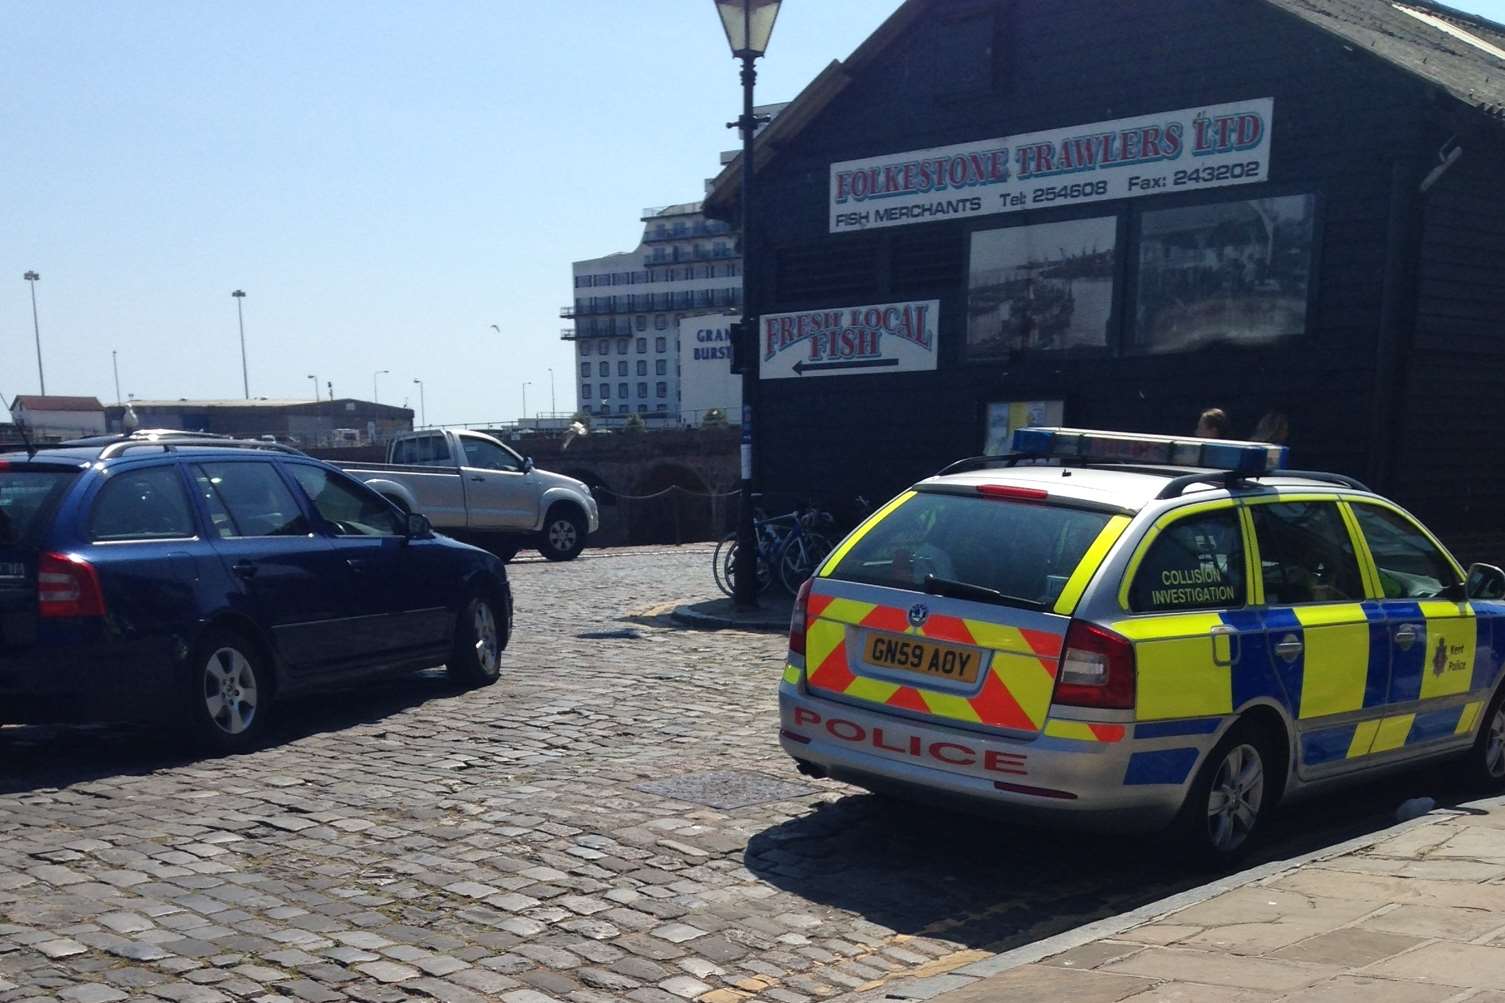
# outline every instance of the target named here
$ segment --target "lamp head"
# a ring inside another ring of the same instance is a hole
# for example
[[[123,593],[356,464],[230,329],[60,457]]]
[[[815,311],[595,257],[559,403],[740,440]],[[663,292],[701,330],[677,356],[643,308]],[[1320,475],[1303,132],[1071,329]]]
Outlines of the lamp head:
[[[760,57],[766,52],[782,0],[715,0],[732,53],[736,57],[750,56],[754,58]]]

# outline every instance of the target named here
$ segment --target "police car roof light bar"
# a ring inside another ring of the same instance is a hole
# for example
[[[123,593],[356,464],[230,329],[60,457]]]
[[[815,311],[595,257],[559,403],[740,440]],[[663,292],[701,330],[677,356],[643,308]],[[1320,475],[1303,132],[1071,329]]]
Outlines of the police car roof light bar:
[[[1082,462],[1125,462],[1203,468],[1244,476],[1258,476],[1278,472],[1286,466],[1287,448],[1269,443],[1128,433],[1080,429],[1032,427],[1016,430],[1012,436],[1015,453]]]

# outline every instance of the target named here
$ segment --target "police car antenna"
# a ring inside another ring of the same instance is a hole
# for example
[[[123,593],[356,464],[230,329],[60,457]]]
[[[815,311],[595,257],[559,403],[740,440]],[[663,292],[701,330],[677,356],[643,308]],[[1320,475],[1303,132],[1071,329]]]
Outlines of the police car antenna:
[[[16,417],[15,424],[28,454],[28,459],[34,459],[38,449],[32,442],[27,432],[26,424],[20,417]],[[0,404],[3,404],[6,410],[14,414],[13,410],[14,398],[8,401],[0,394]]]

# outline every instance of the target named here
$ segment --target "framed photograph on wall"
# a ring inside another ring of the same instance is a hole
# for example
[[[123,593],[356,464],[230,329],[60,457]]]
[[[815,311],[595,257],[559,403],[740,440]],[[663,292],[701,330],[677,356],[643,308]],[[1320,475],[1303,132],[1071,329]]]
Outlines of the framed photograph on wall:
[[[1107,216],[977,231],[972,234],[968,294],[967,359],[1003,358],[1017,351],[1107,348],[1115,301],[1118,218]]]
[[[1137,297],[1133,338],[1136,348],[1151,352],[1181,351],[1219,342],[1257,346],[1307,331],[1314,255],[1317,199],[1314,195],[1300,194],[1267,198],[1235,200],[1144,212],[1140,217]]]
[[[1018,429],[1029,427],[1059,427],[1064,423],[1064,403],[1058,399],[1049,401],[991,402],[986,405],[983,455],[996,456],[1006,454],[1012,450],[1012,433]]]

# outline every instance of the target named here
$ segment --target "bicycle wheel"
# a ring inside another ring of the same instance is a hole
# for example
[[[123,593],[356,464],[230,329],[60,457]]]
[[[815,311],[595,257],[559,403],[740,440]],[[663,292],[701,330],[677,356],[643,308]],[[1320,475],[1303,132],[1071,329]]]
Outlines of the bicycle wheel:
[[[734,595],[736,579],[735,574],[735,562],[738,548],[734,539],[732,543],[726,550],[722,570],[722,575],[728,587],[728,595]],[[761,594],[770,587],[774,579],[773,570],[764,555],[759,552],[756,571],[757,581],[756,591]]]
[[[792,595],[796,594],[803,582],[812,576],[833,549],[831,541],[819,533],[803,532],[790,537],[780,552],[778,560],[778,572],[782,587]]]
[[[713,575],[719,589],[729,597],[733,595],[733,589],[730,571],[730,556],[736,542],[736,533],[733,532],[722,538],[718,543],[713,556]]]

